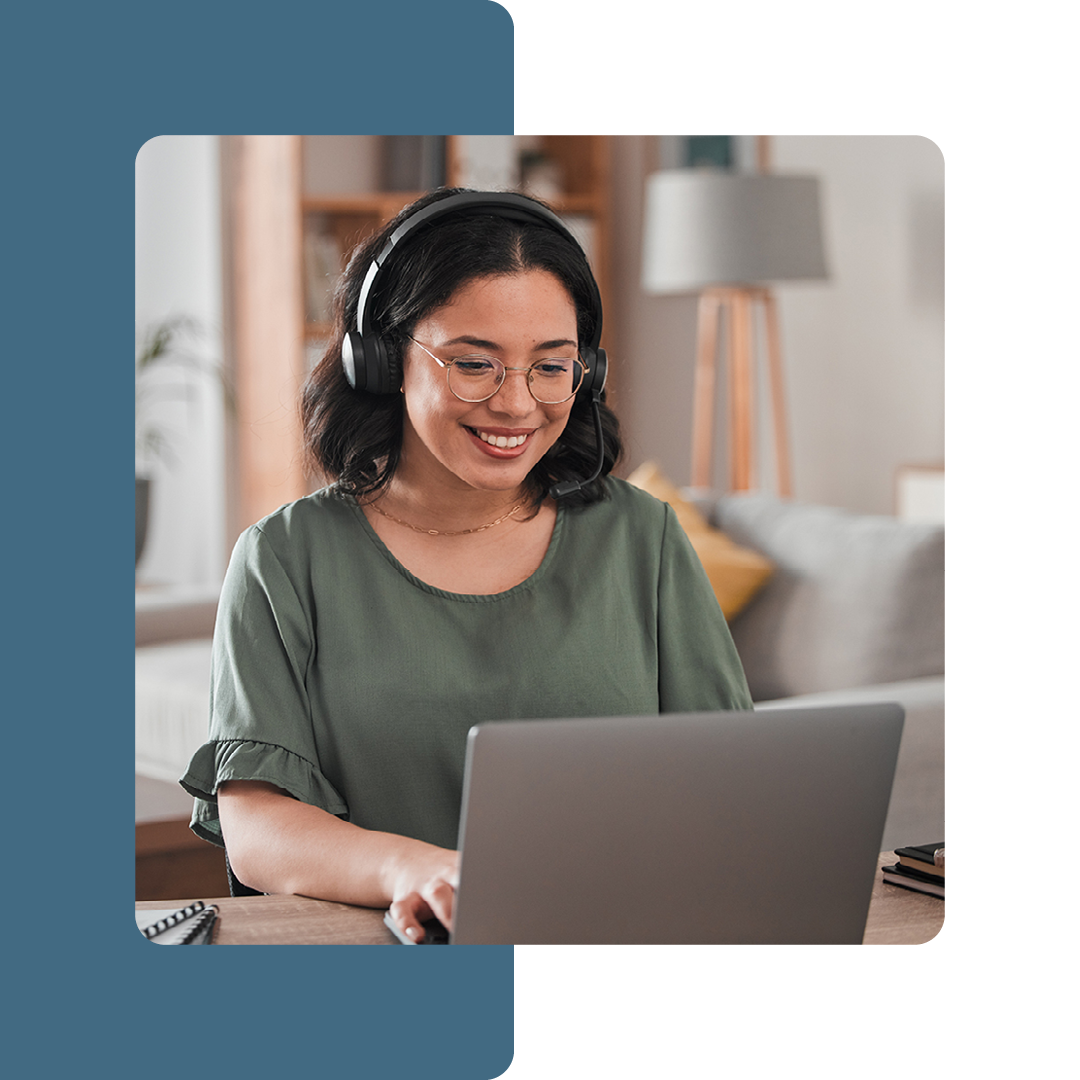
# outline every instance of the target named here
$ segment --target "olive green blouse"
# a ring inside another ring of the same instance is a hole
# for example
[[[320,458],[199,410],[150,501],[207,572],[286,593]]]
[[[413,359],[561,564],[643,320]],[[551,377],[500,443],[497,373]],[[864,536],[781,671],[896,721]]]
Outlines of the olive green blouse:
[[[223,586],[213,646],[209,741],[197,751],[181,783],[196,798],[192,829],[221,845],[216,803],[218,784],[229,779],[262,780],[365,828],[407,835],[449,848],[456,847],[467,732],[478,721],[628,715],[752,707],[742,668],[711,586],[670,507],[622,481],[609,479],[609,499],[585,508],[559,510],[548,552],[533,576],[508,591],[492,595],[460,595],[426,585],[401,565],[377,536],[356,502],[331,487],[283,507],[246,531],[237,543]]]

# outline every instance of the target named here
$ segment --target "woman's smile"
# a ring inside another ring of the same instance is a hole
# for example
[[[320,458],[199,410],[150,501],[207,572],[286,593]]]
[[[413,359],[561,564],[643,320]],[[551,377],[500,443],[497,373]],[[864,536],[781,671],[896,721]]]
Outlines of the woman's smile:
[[[524,430],[519,429],[491,428],[478,429],[466,426],[466,430],[482,443],[482,449],[493,456],[503,458],[510,458],[515,457],[524,452],[524,447],[527,441],[532,434],[532,429]]]

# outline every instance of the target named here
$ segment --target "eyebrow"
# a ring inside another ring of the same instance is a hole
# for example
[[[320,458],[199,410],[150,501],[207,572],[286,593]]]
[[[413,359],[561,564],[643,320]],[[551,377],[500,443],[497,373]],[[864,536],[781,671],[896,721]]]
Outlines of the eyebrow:
[[[500,346],[491,341],[467,335],[462,335],[446,342],[443,347],[462,344],[491,351],[500,351]],[[567,346],[577,348],[577,342],[571,339],[554,339],[537,344],[532,351],[543,351],[561,348]]]

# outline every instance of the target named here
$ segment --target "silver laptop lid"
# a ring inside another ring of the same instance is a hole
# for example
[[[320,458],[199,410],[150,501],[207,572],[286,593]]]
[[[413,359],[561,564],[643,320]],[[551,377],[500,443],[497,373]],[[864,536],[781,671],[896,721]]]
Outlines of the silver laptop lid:
[[[903,724],[899,705],[875,704],[807,709],[487,723],[473,728],[469,736],[459,849],[463,852],[452,943],[551,944],[658,943],[858,943],[862,939]]]

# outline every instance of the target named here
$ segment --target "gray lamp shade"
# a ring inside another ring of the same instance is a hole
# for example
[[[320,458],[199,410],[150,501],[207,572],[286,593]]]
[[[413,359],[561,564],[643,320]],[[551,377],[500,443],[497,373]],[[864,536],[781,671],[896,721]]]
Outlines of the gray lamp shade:
[[[738,174],[711,168],[660,170],[647,180],[643,253],[643,287],[654,293],[694,292],[711,285],[753,283],[826,277],[817,178],[804,176]]]

